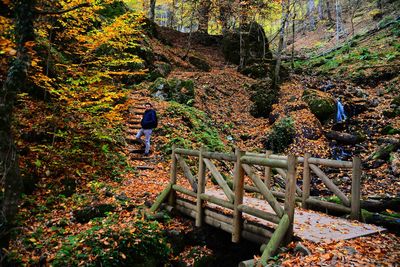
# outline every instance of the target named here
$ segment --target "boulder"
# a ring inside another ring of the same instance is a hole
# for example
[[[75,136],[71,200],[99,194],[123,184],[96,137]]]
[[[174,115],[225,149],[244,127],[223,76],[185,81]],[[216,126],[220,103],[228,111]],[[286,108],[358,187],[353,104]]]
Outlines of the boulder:
[[[106,217],[106,213],[111,212],[115,210],[115,206],[114,206],[110,204],[96,204],[98,205],[88,206],[78,210],[73,210],[73,214],[77,222],[82,223],[86,223],[90,221],[91,219],[99,217]]]
[[[334,117],[336,110],[336,102],[334,98],[330,95],[326,93],[316,90],[310,89],[306,89],[303,93],[302,99],[307,103],[312,113],[322,122]]]
[[[262,59],[271,59],[272,55],[269,49],[269,43],[262,26],[255,22],[252,22],[243,26],[241,31],[244,44],[245,54],[244,60],[246,65],[251,65],[255,61]],[[234,30],[225,32],[222,42],[222,47],[225,60],[231,63],[238,64],[240,63],[240,32],[239,28]]]
[[[395,176],[399,176],[400,174],[400,152],[394,152],[390,154],[391,167],[392,171]]]
[[[150,72],[149,77],[150,80],[154,80],[160,77],[165,77],[171,72],[172,68],[171,64],[165,62],[161,62],[158,61],[154,62],[153,70]]]
[[[161,98],[172,101],[175,101],[182,104],[191,105],[193,104],[195,95],[194,82],[191,80],[182,80],[174,78],[167,80],[161,77],[155,80],[150,86],[149,88],[155,98],[156,97]]]
[[[204,59],[200,57],[191,55],[189,57],[188,55],[188,60],[190,64],[191,64],[197,68],[203,71],[209,72],[211,69],[211,67],[208,62]]]

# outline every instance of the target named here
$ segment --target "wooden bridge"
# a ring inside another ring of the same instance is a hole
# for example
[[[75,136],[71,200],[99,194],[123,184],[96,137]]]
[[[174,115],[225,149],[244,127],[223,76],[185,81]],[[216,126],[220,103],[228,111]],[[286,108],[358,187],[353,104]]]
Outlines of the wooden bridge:
[[[256,264],[266,265],[267,261],[273,254],[281,243],[286,244],[291,241],[294,235],[304,239],[316,242],[348,239],[385,230],[374,226],[334,217],[307,209],[316,208],[351,214],[350,219],[359,220],[360,216],[360,192],[361,162],[359,158],[355,157],[352,162],[315,158],[306,153],[304,157],[274,155],[269,151],[265,154],[243,152],[237,149],[234,153],[227,153],[209,152],[203,149],[197,150],[190,150],[173,147],[172,152],[171,179],[167,187],[159,196],[151,209],[152,213],[160,208],[163,203],[167,202],[167,208],[174,209],[194,218],[196,226],[200,227],[205,223],[223,230],[232,234],[232,242],[238,242],[243,238],[262,244],[261,249],[262,254],[259,264],[252,260],[241,262],[242,266],[252,266]],[[319,166],[351,170],[352,183],[350,197],[343,193],[338,186],[333,183]],[[314,197],[310,197],[311,177],[311,171],[315,174],[329,190],[340,199],[340,204],[333,203]],[[273,189],[272,174],[273,170],[284,178],[284,192]],[[219,171],[216,167],[222,165],[225,172],[230,167],[229,162],[233,163],[233,184],[227,178],[232,173],[225,174]],[[298,167],[302,167],[302,189],[297,185]],[[207,184],[207,171],[214,179],[214,183]],[[192,172],[193,168],[197,169],[197,179]],[[302,208],[295,208],[297,201]],[[219,165],[215,165],[212,160],[219,161]],[[183,172],[178,174],[178,165]],[[192,163],[192,168],[187,162]]]

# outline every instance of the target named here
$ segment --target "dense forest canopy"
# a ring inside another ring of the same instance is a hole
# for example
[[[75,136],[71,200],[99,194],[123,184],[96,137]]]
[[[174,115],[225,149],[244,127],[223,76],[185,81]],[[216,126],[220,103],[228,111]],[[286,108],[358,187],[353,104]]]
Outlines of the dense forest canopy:
[[[171,152],[174,146],[230,153],[237,148],[247,151],[303,156],[308,153],[314,157],[350,161],[355,157],[362,161],[361,189],[361,220],[378,224],[393,232],[331,243],[292,242],[270,261],[287,266],[315,265],[321,263],[350,265],[395,264],[400,261],[399,235],[400,135],[399,67],[400,63],[400,4],[398,0],[284,0],[280,1],[254,0],[73,0],[63,1],[41,0],[0,0],[0,266],[156,266],[163,264],[182,266],[226,264],[230,266],[251,258],[258,259],[259,247],[246,242],[238,249],[220,232],[195,228],[192,221],[168,212],[152,213],[148,210],[170,181]],[[140,154],[144,151],[135,139],[146,102],[152,103],[160,119],[153,133],[150,158]],[[320,171],[348,196],[352,194],[350,175],[345,171],[326,168]],[[318,177],[313,175],[311,195],[338,205],[343,204]],[[224,180],[225,190],[233,184],[233,163],[214,162],[223,173],[216,180],[208,173],[209,185],[218,186],[218,179]],[[187,161],[177,158],[185,176],[190,176],[196,186],[199,167],[195,159],[189,157]],[[284,190],[286,173],[275,169],[271,176],[278,191]],[[296,186],[303,188],[300,167]],[[254,172],[266,174],[259,166]]]

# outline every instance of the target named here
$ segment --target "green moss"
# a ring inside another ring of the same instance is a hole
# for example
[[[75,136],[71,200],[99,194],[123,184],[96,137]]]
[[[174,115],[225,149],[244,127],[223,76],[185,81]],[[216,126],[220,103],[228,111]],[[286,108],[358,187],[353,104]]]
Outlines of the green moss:
[[[195,108],[180,104],[181,103],[171,102],[169,107],[167,108],[165,116],[171,118],[177,118],[183,123],[173,126],[163,126],[159,131],[167,137],[169,138],[169,142],[163,146],[162,150],[166,152],[167,154],[171,152],[172,145],[175,144],[180,147],[189,148],[197,148],[204,146],[211,150],[215,150],[219,151],[224,150],[224,145],[219,136],[217,129],[213,127],[211,121],[205,113]]]
[[[302,99],[307,103],[312,113],[321,121],[325,121],[330,118],[334,115],[336,111],[336,107],[335,100],[331,97],[328,95],[316,90],[314,90],[308,89],[310,90],[305,90],[303,93]]]
[[[161,91],[166,94],[167,100],[174,101],[183,104],[189,105],[191,106],[194,102],[195,91],[194,84],[193,80],[182,80],[174,78],[168,80],[161,77],[156,79],[150,87],[151,93],[156,93],[157,91]]]
[[[267,135],[265,139],[264,145],[266,149],[272,150],[277,153],[283,152],[293,141],[295,136],[295,131],[294,122],[291,117],[285,117],[279,121],[274,124],[271,130]]]

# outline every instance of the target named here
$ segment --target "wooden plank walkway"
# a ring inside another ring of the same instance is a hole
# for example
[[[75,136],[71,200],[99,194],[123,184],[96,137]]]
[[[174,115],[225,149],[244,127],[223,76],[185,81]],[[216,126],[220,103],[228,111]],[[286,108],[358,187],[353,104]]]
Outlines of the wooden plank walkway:
[[[294,234],[302,239],[317,242],[325,242],[343,240],[369,235],[384,231],[387,229],[373,225],[361,223],[357,221],[353,221],[331,216],[326,214],[313,211],[296,208],[294,218]],[[267,201],[259,199],[244,197],[243,203],[249,206],[268,212],[275,213]],[[244,218],[271,228],[273,224],[269,222],[251,215],[244,214]],[[207,189],[205,193],[225,200],[228,200],[223,191],[215,189]],[[208,203],[208,205],[213,208],[221,209],[221,207],[211,203]]]

